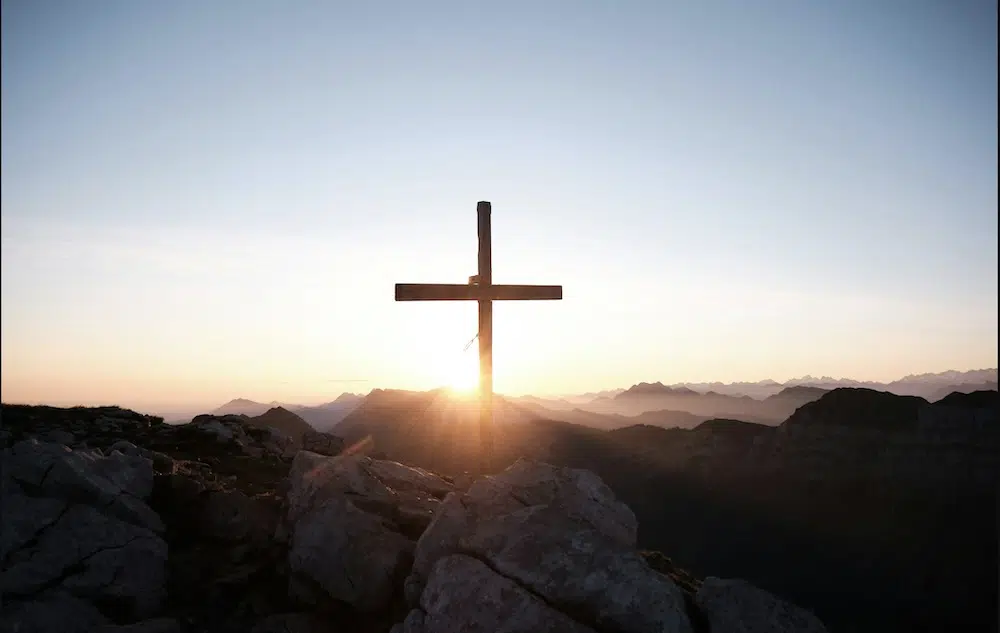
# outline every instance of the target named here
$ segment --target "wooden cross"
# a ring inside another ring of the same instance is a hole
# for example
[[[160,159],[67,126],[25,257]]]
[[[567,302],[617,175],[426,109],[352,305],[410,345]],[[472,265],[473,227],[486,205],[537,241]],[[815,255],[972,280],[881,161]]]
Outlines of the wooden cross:
[[[395,301],[424,301],[473,300],[478,301],[480,379],[479,384],[480,410],[481,455],[483,474],[490,472],[493,448],[492,433],[492,407],[493,385],[492,356],[492,300],[562,300],[562,286],[520,285],[493,285],[492,280],[491,241],[491,202],[481,201],[477,203],[478,226],[478,275],[469,278],[469,284],[395,284]]]

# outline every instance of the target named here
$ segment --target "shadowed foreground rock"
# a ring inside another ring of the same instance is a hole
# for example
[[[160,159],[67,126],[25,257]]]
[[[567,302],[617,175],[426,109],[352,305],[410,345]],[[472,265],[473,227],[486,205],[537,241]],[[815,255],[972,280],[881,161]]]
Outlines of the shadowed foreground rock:
[[[293,457],[269,430],[246,426],[238,416],[205,418],[173,427],[120,409],[84,410],[20,408],[11,417],[4,406],[5,423],[11,420],[3,451],[3,510],[0,630],[22,633],[192,633],[196,632],[315,633],[341,631],[413,633],[483,632],[657,633],[823,632],[816,617],[744,582],[709,579],[700,584],[658,553],[636,552],[636,517],[594,473],[522,459],[501,473],[456,484],[452,479],[398,463],[357,455],[328,456],[300,450]],[[94,422],[93,433],[80,418]]]
[[[15,631],[86,631],[114,620],[134,620],[154,615],[163,603],[167,544],[162,538],[163,522],[143,501],[153,492],[152,460],[113,451],[105,457],[99,450],[73,451],[64,446],[29,439],[2,451],[3,524],[0,587],[5,602],[0,629]]]

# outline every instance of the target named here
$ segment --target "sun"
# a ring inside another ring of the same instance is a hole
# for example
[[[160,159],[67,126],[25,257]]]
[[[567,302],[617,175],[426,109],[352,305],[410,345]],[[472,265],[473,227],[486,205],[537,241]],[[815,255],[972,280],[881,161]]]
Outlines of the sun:
[[[441,374],[441,381],[457,394],[470,395],[478,392],[479,374],[478,359],[476,355],[471,353],[464,353],[451,358],[440,368]]]
[[[464,394],[471,394],[477,391],[479,378],[477,368],[469,369],[463,362],[462,366],[457,367],[452,371],[448,381],[449,386],[453,391]]]

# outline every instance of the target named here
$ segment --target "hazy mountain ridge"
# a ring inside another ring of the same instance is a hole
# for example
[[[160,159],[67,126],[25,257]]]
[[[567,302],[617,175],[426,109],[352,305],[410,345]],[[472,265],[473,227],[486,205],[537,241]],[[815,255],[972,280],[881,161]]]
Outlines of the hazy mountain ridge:
[[[366,396],[350,393],[344,393],[332,401],[318,405],[303,405],[275,402],[263,403],[243,398],[237,398],[211,411],[212,415],[224,415],[231,414],[255,417],[263,414],[269,410],[278,407],[294,413],[303,419],[314,429],[324,431],[333,428],[363,400]]]
[[[996,387],[998,372],[997,368],[966,370],[950,370],[934,373],[912,374],[890,382],[864,381],[847,378],[819,377],[808,375],[781,382],[770,379],[753,382],[688,382],[674,383],[666,386],[675,389],[689,389],[701,393],[716,392],[724,395],[741,396],[749,396],[756,399],[764,399],[790,387],[802,386],[823,388],[828,390],[840,387],[862,387],[905,395],[918,395],[930,400],[938,399],[958,389],[952,389],[939,396],[940,391],[949,387],[968,387],[967,391],[974,391],[973,387],[991,383]]]
[[[639,383],[628,388],[555,398],[529,396],[496,396],[509,407],[509,416],[503,422],[516,422],[542,418],[579,424],[606,430],[637,424],[690,428],[712,418],[730,418],[750,422],[777,425],[789,417],[798,407],[818,399],[829,390],[844,387],[863,388],[903,395],[914,395],[933,402],[953,393],[997,389],[996,368],[966,371],[949,371],[932,374],[910,375],[889,383],[881,383],[808,376],[781,383],[769,379],[754,383],[684,383],[668,385],[659,382]],[[217,415],[234,414],[257,416],[278,405],[297,414],[317,430],[331,431],[374,394],[396,393],[396,390],[375,389],[367,395],[344,393],[333,401],[319,405],[302,405],[274,402],[266,404],[243,398],[234,399],[212,412]],[[446,388],[423,393],[447,393]],[[471,420],[474,414],[471,410],[466,417]]]

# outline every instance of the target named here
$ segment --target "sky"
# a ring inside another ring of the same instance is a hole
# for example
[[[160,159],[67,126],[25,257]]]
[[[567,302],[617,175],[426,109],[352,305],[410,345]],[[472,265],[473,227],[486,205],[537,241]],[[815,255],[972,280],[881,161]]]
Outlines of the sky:
[[[502,393],[574,393],[650,382],[780,380],[807,374],[885,381],[913,373],[998,366],[997,3],[905,0],[646,2],[201,2],[9,0],[2,4],[2,392],[4,402],[115,403],[147,410],[212,407],[236,397],[312,404],[377,387],[420,389],[475,381],[476,306],[470,302],[395,303],[395,282],[464,282],[476,272],[476,202],[492,201],[494,282],[564,285],[564,301],[497,303],[494,309],[495,386]]]

